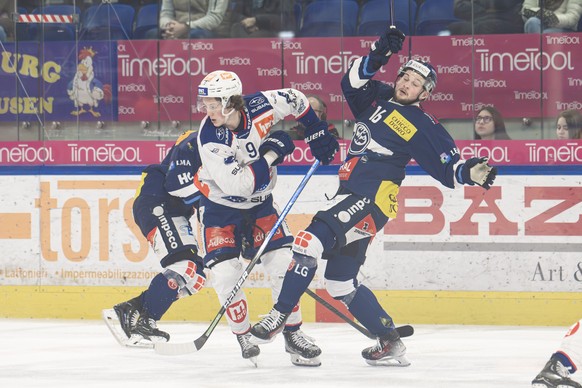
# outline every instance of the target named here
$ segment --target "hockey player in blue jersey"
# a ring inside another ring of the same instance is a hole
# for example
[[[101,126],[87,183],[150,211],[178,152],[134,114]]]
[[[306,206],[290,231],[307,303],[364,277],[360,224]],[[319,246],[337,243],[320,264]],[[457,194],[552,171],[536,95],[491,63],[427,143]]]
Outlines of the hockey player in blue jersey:
[[[372,78],[382,65],[386,64],[391,55],[400,51],[405,36],[395,28],[389,28],[372,46],[369,54],[353,61],[341,82],[343,93],[356,121],[347,157],[339,171],[339,189],[336,197],[326,210],[319,211],[307,228],[296,235],[292,248],[294,262],[286,274],[278,300],[269,314],[251,328],[252,342],[258,344],[272,341],[286,321],[289,313],[313,279],[320,258],[327,260],[325,272],[326,288],[331,296],[343,302],[358,321],[377,337],[377,344],[362,350],[362,357],[371,365],[407,366],[406,349],[399,337],[392,319],[382,307],[370,289],[358,282],[357,275],[366,258],[366,251],[369,243],[390,218],[395,218],[398,208],[397,195],[405,175],[405,168],[412,158],[428,173],[446,187],[453,188],[463,185],[479,185],[488,190],[495,177],[496,169],[480,158],[460,159],[459,151],[450,135],[438,121],[421,108],[420,103],[428,98],[437,84],[437,75],[431,64],[411,59],[398,70],[394,88]]]
[[[273,131],[273,126],[289,115],[306,126],[306,140],[314,156],[324,164],[329,164],[340,146],[328,130],[328,124],[318,118],[304,94],[294,89],[271,90],[242,96],[242,82],[234,72],[217,70],[207,75],[198,86],[199,108],[208,115],[202,120],[198,138],[202,167],[195,178],[203,195],[200,205],[203,244],[206,250],[205,265],[212,271],[212,283],[223,305],[245,269],[239,257],[252,259],[279,217],[280,212],[273,200],[272,191],[276,183],[278,164],[295,149],[294,143],[285,131]],[[278,295],[283,277],[291,261],[290,247],[293,238],[284,222],[268,243],[260,260],[270,279],[274,302]],[[290,354],[292,363],[301,366],[319,366],[320,348],[299,329],[302,322],[300,307],[295,303],[283,328],[286,351]],[[253,361],[260,351],[259,347],[248,343],[250,327],[245,293],[241,289],[226,310],[226,317],[232,332],[249,345],[246,356]]]
[[[177,299],[197,293],[204,285],[205,279],[203,260],[199,255],[197,241],[190,222],[197,206],[200,194],[193,181],[194,173],[201,165],[197,146],[197,133],[189,131],[185,133],[179,138],[161,163],[148,166],[143,170],[141,183],[137,189],[133,207],[134,220],[160,260],[163,271],[153,278],[147,290],[131,300],[115,305],[113,309],[103,310],[103,316],[109,328],[120,343],[127,346],[153,347],[153,342],[169,341],[169,334],[158,329],[156,323]]]

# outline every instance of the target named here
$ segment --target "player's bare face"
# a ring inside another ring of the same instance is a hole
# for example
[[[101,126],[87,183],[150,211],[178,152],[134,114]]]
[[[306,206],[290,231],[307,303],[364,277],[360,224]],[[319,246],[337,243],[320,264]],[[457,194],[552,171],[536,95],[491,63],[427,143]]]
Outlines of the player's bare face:
[[[395,101],[404,105],[413,103],[418,99],[420,95],[424,90],[423,86],[425,81],[423,77],[419,74],[411,70],[407,70],[402,76],[397,78],[395,85],[395,90],[394,99]]]
[[[214,125],[218,127],[224,125],[226,121],[226,117],[222,113],[222,105],[220,101],[215,98],[208,97],[204,97],[201,102],[201,106],[200,110],[207,115]]]

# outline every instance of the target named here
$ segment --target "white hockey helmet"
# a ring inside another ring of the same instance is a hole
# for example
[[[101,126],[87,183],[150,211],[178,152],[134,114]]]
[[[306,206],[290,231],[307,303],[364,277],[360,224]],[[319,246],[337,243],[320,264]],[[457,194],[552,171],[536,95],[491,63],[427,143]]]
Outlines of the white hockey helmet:
[[[398,73],[398,77],[402,76],[406,70],[412,70],[421,75],[425,80],[423,87],[427,92],[431,93],[436,86],[437,82],[437,74],[435,69],[430,63],[411,59],[404,64],[400,67]]]
[[[223,110],[227,107],[230,97],[237,95],[242,95],[242,84],[237,74],[233,72],[222,70],[218,70],[210,73],[202,80],[198,87],[198,98],[199,100],[204,97],[208,97],[219,98],[222,103]]]

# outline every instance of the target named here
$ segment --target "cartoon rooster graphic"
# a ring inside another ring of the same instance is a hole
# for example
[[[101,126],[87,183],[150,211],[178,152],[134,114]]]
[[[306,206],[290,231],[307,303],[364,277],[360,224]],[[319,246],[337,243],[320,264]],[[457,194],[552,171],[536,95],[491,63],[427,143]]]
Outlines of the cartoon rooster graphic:
[[[112,94],[111,85],[104,85],[95,77],[93,65],[93,58],[98,53],[91,48],[84,47],[79,53],[79,63],[77,67],[77,71],[73,79],[69,84],[67,90],[70,99],[74,102],[75,110],[70,113],[73,115],[78,116],[86,112],[90,112],[95,118],[102,115],[93,109],[98,107],[99,101],[104,100],[105,103],[109,103],[112,98]]]

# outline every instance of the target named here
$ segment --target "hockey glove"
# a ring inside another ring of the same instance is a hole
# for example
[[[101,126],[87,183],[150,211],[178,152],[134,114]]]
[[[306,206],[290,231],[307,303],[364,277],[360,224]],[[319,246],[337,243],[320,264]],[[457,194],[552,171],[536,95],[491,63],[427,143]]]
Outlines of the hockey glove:
[[[554,27],[558,25],[559,21],[556,15],[553,11],[549,10],[544,10],[542,15],[543,23],[544,27],[549,28]]]
[[[462,184],[472,185],[476,184],[488,190],[494,182],[498,169],[487,164],[488,158],[481,158],[473,157],[468,160],[457,168],[456,173],[457,181]]]
[[[270,134],[261,145],[259,149],[260,155],[263,156],[269,151],[273,151],[277,154],[277,158],[271,163],[271,167],[279,164],[284,161],[285,156],[290,154],[295,150],[295,145],[289,134],[283,131],[275,131],[270,133]]]
[[[309,144],[312,155],[324,165],[327,165],[332,162],[336,153],[339,149],[339,143],[332,134],[328,131],[328,123],[325,121],[317,121],[305,129],[305,142]]]
[[[369,54],[368,71],[374,72],[387,63],[391,55],[397,53],[401,50],[405,38],[405,34],[395,27],[389,27],[383,35],[381,35],[379,39],[373,43]]]

